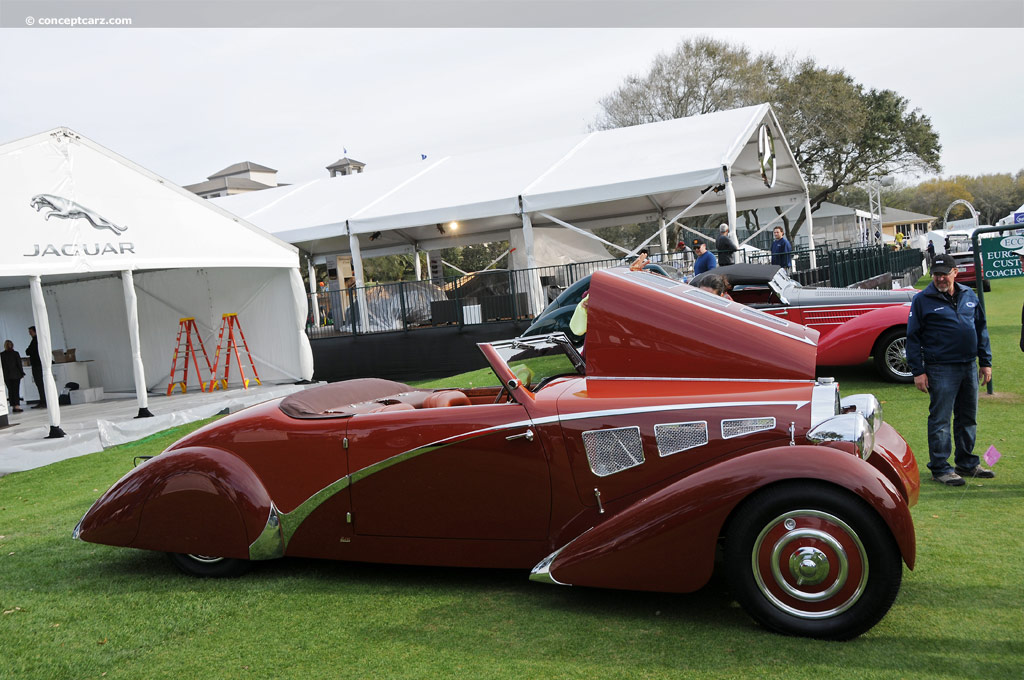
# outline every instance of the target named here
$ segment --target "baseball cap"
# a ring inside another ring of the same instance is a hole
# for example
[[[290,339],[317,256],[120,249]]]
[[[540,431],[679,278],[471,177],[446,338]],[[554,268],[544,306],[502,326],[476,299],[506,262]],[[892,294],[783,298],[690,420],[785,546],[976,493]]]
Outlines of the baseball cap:
[[[956,265],[952,256],[945,254],[939,254],[934,257],[931,269],[932,273],[937,274],[948,274]]]

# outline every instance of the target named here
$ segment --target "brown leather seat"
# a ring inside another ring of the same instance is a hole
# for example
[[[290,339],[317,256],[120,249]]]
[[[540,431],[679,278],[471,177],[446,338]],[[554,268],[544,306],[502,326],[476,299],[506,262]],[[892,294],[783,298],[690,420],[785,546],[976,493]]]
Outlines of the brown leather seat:
[[[458,390],[441,390],[430,394],[423,400],[423,408],[434,408],[470,405],[471,401],[464,393]]]

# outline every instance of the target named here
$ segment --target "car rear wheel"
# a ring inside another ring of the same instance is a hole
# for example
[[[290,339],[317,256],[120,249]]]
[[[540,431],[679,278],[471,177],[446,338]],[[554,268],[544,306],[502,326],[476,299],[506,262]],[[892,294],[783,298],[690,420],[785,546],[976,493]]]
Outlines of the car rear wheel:
[[[251,565],[250,561],[241,559],[177,553],[168,553],[170,559],[177,568],[188,575],[202,577],[222,578],[238,576],[248,571]]]
[[[755,620],[770,629],[783,634],[838,640],[851,639],[873,627],[889,610],[898,592],[902,576],[901,554],[886,524],[863,500],[844,490],[824,484],[802,483],[770,487],[750,497],[739,509],[729,527],[725,543],[725,565],[736,599]]]
[[[893,329],[884,334],[876,344],[873,356],[876,368],[883,377],[891,382],[908,383],[913,382],[913,377],[906,354],[906,329]]]

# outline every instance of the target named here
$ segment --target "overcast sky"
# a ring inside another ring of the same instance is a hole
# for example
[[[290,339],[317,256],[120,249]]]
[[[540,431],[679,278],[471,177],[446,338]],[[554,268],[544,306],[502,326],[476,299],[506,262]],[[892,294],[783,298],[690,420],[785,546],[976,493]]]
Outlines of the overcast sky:
[[[713,29],[694,31],[675,29],[237,29],[0,29],[0,144],[65,125],[179,185],[194,183],[233,163],[248,160],[278,169],[279,182],[294,183],[328,175],[324,168],[345,154],[368,164],[368,169],[454,154],[585,132],[598,114],[598,99],[614,90],[629,73],[644,73],[657,53],[668,51],[687,36],[710,35],[762,51],[813,57],[820,64],[844,69],[864,86],[896,90],[930,118],[941,139],[943,175],[1015,172],[1024,168],[1024,77],[1020,29]]]

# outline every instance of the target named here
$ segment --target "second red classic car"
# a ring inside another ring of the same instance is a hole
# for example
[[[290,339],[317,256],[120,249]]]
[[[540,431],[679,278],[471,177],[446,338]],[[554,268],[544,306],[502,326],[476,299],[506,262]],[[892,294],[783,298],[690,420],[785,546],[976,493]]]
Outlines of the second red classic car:
[[[853,638],[875,625],[888,611],[900,587],[903,565],[915,566],[915,534],[910,511],[919,491],[918,466],[905,440],[882,419],[879,404],[870,394],[842,398],[834,381],[814,378],[818,331],[650,273],[615,269],[593,274],[584,360],[561,333],[480,345],[499,385],[489,388],[426,390],[384,380],[360,379],[322,386],[242,411],[198,430],[129,472],[88,509],[73,534],[84,541],[167,552],[182,570],[200,576],[233,576],[257,561],[292,556],[408,564],[522,568],[542,583],[647,591],[689,592],[703,587],[718,564],[740,603],[763,626],[782,633],[832,639]]]
[[[691,285],[698,287],[705,277],[719,275],[726,277],[732,289],[731,295],[735,300],[819,331],[820,335],[817,358],[818,366],[829,367],[861,364],[872,358],[879,374],[889,381],[910,383],[913,379],[905,354],[906,329],[910,302],[916,290],[881,290],[804,286],[794,280],[780,266],[745,263],[718,267],[691,280]],[[537,317],[523,335],[529,336],[562,331],[578,343],[580,339],[567,327],[575,307],[588,289],[590,280],[588,275],[567,288]]]

